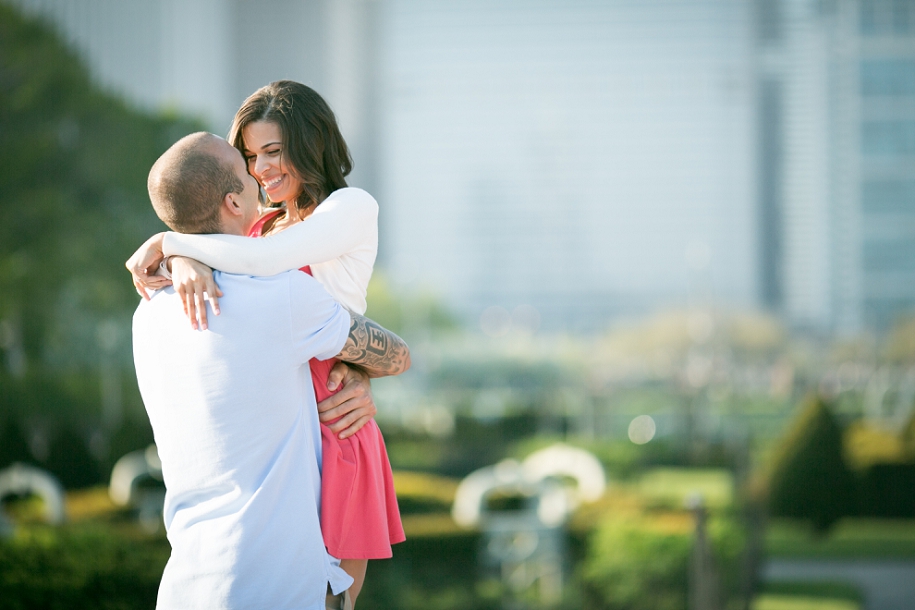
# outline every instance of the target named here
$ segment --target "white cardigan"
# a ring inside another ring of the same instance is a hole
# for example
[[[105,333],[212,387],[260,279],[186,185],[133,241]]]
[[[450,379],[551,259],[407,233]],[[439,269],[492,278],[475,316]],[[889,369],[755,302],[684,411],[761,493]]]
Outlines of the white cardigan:
[[[363,189],[348,187],[335,191],[304,220],[278,233],[257,239],[228,235],[196,235],[167,232],[163,241],[164,256],[185,256],[227,273],[256,276],[268,276],[310,265],[313,275],[338,302],[355,313],[364,314],[366,310],[366,293],[378,249],[378,204],[372,196]]]

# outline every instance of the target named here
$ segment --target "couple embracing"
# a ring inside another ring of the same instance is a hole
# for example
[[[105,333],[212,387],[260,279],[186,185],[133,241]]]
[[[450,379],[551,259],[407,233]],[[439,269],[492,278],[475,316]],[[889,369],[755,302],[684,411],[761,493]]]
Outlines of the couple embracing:
[[[398,374],[410,367],[409,349],[400,338],[365,317],[366,291],[377,252],[377,203],[367,192],[345,185],[353,163],[330,108],[313,89],[291,81],[277,81],[252,94],[237,113],[227,141],[208,133],[189,134],[164,153],[149,172],[149,194],[157,215],[174,231],[151,237],[126,264],[143,299],[134,317],[134,354],[139,386],[153,429],[166,486],[164,520],[172,552],[160,583],[158,609],[294,609],[351,608],[363,584],[368,559],[391,557],[391,545],[405,540],[384,443],[376,423],[367,378]],[[261,188],[270,200],[261,205]]]

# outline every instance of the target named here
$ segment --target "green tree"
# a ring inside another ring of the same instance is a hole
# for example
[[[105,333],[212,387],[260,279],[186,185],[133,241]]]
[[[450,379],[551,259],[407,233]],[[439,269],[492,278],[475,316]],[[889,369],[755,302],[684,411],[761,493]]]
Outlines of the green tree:
[[[818,531],[827,531],[835,521],[854,512],[855,480],[844,460],[842,431],[828,404],[819,397],[811,396],[800,405],[799,414],[778,448],[769,478],[768,505],[772,516],[808,519]]]
[[[913,412],[906,423],[900,435],[904,459],[908,462],[915,462],[915,408]]]
[[[150,115],[129,108],[121,100],[101,92],[90,80],[86,69],[43,23],[25,18],[11,8],[0,3],[0,320],[4,320],[7,367],[13,343],[18,344],[28,368],[45,366],[54,352],[59,355],[57,364],[97,363],[96,322],[107,318],[124,319],[136,303],[136,296],[122,263],[145,238],[162,227],[149,205],[145,185],[149,166],[175,139],[195,129],[190,122]],[[75,319],[61,319],[62,312],[77,314]]]
[[[15,439],[18,449],[4,458],[20,459],[22,438],[32,438],[37,429],[48,431],[50,454],[66,461],[74,449],[86,460],[85,444],[102,426],[101,371],[108,388],[123,388],[116,400],[127,413],[111,418],[106,433],[119,436],[118,425],[149,427],[134,385],[129,335],[130,319],[138,299],[122,263],[147,236],[163,228],[147,200],[146,177],[151,164],[175,140],[199,127],[191,121],[137,111],[93,84],[85,67],[45,24],[25,17],[8,5],[0,2],[0,392],[4,397],[0,420],[3,436]],[[71,481],[88,481],[84,473],[70,472]],[[56,438],[71,445],[70,449],[53,447]]]

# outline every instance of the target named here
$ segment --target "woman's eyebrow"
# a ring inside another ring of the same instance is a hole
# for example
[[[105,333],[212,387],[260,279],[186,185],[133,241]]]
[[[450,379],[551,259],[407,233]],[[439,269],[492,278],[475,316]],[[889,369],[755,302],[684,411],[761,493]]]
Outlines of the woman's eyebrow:
[[[262,145],[261,150],[263,150],[271,146],[277,145],[281,145],[283,143],[279,141],[272,141],[274,142],[269,142]]]

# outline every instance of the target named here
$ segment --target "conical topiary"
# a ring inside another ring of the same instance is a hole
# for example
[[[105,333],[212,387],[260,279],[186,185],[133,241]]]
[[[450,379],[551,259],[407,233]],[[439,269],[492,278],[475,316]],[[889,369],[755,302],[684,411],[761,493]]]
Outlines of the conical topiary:
[[[777,451],[769,478],[768,503],[770,514],[776,517],[790,517],[810,520],[818,531],[826,531],[837,519],[854,513],[855,481],[844,460],[842,431],[830,408],[820,397],[811,396],[800,405],[799,413]]]
[[[903,428],[901,434],[901,440],[903,456],[906,462],[915,462],[915,408],[913,408],[912,412],[906,424]]]

